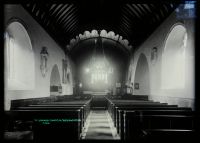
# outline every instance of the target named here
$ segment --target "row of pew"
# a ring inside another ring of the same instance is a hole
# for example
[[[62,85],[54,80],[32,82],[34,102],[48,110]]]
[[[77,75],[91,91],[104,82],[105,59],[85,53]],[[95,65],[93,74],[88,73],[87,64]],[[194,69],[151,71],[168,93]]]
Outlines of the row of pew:
[[[161,137],[164,140],[169,140],[177,139],[184,140],[189,140],[195,136],[195,123],[196,123],[194,115],[195,115],[191,108],[185,107],[179,107],[176,105],[168,105],[167,103],[163,103],[146,100],[125,100],[111,99],[107,97],[108,103],[108,111],[113,121],[121,140],[156,140]]]
[[[91,99],[87,99],[89,100],[73,100],[62,102],[53,102],[37,104],[32,104],[25,106],[12,107],[10,111],[5,111],[5,131],[8,133],[16,133],[22,131],[26,131],[28,130],[33,132],[33,140],[37,140],[35,141],[42,140],[63,140],[61,139],[68,140],[80,140],[81,138],[81,134],[85,125],[85,122],[90,110],[90,105]],[[6,136],[7,139],[11,139],[13,137],[11,137]],[[22,139],[26,139],[25,136],[24,138],[20,138]]]

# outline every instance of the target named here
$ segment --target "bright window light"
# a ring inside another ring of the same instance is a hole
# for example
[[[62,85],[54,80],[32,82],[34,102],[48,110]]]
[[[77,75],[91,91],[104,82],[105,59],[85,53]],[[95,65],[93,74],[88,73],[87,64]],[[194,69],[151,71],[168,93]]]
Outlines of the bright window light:
[[[184,27],[181,25],[176,25],[170,33],[167,39],[164,51],[162,58],[162,88],[165,89],[177,89],[184,88],[185,86],[185,50],[187,43],[187,35],[185,27]]]

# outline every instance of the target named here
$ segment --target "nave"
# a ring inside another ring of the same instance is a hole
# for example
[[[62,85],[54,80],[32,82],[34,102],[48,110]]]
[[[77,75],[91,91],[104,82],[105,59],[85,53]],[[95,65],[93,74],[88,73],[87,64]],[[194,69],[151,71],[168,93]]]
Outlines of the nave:
[[[131,141],[139,142],[144,141],[151,142],[164,140],[170,142],[177,140],[191,142],[198,136],[197,129],[199,122],[199,110],[197,79],[195,60],[196,56],[196,28],[196,1],[186,1],[182,3],[176,3],[169,0],[165,3],[161,0],[157,3],[138,3],[134,0],[129,3],[125,1],[97,0],[93,2],[87,1],[55,3],[47,3],[34,1],[18,4],[4,4],[4,25],[4,61],[4,96],[3,100],[4,110],[3,115],[4,137],[5,141],[45,142],[51,140],[56,142],[65,141],[85,142],[102,141],[112,141],[116,142]]]

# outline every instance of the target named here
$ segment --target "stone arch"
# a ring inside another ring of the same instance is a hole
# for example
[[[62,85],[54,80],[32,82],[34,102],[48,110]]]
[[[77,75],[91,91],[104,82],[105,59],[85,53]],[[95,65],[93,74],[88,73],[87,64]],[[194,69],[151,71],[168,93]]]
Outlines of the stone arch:
[[[150,93],[150,84],[149,65],[146,57],[143,53],[139,56],[138,60],[135,73],[134,84],[134,94],[143,95],[149,95]]]
[[[60,93],[59,89],[61,86],[61,80],[59,72],[58,66],[55,64],[52,69],[50,79],[50,95],[59,95],[59,91]]]

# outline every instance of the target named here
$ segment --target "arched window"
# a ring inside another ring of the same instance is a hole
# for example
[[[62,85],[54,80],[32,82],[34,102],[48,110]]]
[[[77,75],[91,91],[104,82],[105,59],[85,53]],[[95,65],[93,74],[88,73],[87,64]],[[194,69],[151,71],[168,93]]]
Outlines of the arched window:
[[[35,75],[34,60],[34,54],[32,50],[32,47],[30,39],[28,34],[26,30],[22,24],[18,22],[11,22],[13,23],[9,24],[5,32],[4,39],[5,43],[4,48],[5,46],[5,69],[7,81],[7,84],[8,90],[30,90],[34,89],[34,82],[35,78],[34,73]]]
[[[185,87],[185,50],[187,42],[187,35],[186,28],[182,25],[178,24],[180,25],[176,25],[169,34],[166,41],[163,53],[162,60],[162,88],[165,89],[180,89]]]

